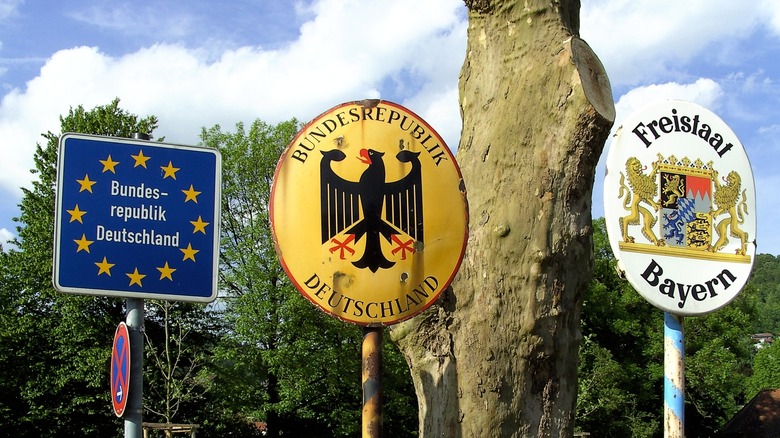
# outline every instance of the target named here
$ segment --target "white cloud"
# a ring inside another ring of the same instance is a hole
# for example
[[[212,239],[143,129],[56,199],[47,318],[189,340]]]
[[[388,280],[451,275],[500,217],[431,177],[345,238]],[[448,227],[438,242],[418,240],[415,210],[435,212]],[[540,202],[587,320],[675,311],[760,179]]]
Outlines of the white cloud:
[[[342,102],[381,97],[381,84],[394,76],[409,71],[418,82],[419,95],[407,101],[419,106],[409,108],[427,119],[429,113],[437,120],[427,120],[450,142],[456,142],[460,127],[456,88],[458,73],[465,48],[465,18],[460,0],[399,0],[392,3],[355,1],[324,0],[313,4],[316,15],[301,28],[300,38],[282,48],[269,50],[249,46],[225,51],[216,60],[208,47],[193,50],[180,45],[157,44],[120,57],[109,56],[96,47],[79,47],[58,51],[48,59],[38,76],[27,83],[26,89],[14,89],[0,101],[0,146],[6,159],[0,162],[0,187],[19,196],[18,188],[30,184],[33,152],[40,133],[59,128],[58,116],[67,113],[69,107],[82,105],[87,108],[109,103],[114,97],[119,97],[123,108],[140,115],[155,114],[160,118],[160,128],[154,133],[173,143],[196,144],[202,126],[218,124],[229,130],[239,121],[247,122],[259,118],[271,123],[295,117],[305,121]]]
[[[24,0],[0,0],[0,21],[5,20],[14,16],[18,13],[18,9],[24,2]]]
[[[768,28],[776,35],[780,35],[780,3],[775,0],[761,0],[755,5],[759,12],[767,18],[768,22]]]
[[[614,126],[618,127],[624,118],[644,106],[662,100],[675,99],[696,103],[715,112],[719,106],[724,93],[719,84],[711,79],[701,78],[694,82],[689,84],[670,83],[649,85],[633,89],[622,96],[616,104],[617,119]]]
[[[730,41],[747,38],[762,23],[771,18],[765,14],[765,8],[727,0],[689,0],[684,2],[673,0],[639,1],[633,0],[594,0],[583,3],[581,14],[581,35],[594,49],[604,64],[613,86],[636,85],[662,77],[676,77],[680,64],[690,60],[695,54],[710,57],[721,57],[724,50],[728,51]],[[774,17],[780,17],[779,11]]]
[[[140,6],[136,4],[112,2],[110,3],[92,5],[85,9],[71,12],[69,17],[87,25],[105,29],[111,31],[134,35],[154,35],[166,38],[180,38],[189,34],[196,25],[193,17],[189,14],[168,10],[158,3],[152,6]]]
[[[19,7],[24,3],[24,0],[0,0],[0,25],[4,22],[9,20],[17,15]],[[0,77],[4,75],[6,71],[6,69],[0,66]],[[4,45],[2,41],[0,41],[0,51],[4,50],[3,49]]]

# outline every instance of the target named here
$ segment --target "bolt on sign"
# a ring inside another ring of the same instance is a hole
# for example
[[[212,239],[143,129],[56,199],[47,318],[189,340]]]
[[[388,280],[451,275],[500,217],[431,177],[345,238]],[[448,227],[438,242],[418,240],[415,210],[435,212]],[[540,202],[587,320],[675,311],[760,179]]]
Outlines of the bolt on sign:
[[[617,132],[609,153],[604,187],[605,219],[611,245],[620,269],[638,292],[653,305],[669,313],[688,315],[704,314],[718,309],[732,301],[747,282],[755,256],[756,200],[752,171],[746,152],[734,133],[718,116],[696,104],[674,100],[651,104],[629,116]]]
[[[438,134],[420,117],[400,105],[386,101],[368,100],[341,104],[320,115],[301,130],[283,153],[277,167],[271,192],[270,213],[276,249],[285,270],[297,289],[314,304],[334,317],[363,326],[389,325],[410,318],[430,306],[450,283],[460,265],[466,245],[468,217],[465,187],[453,155]]]

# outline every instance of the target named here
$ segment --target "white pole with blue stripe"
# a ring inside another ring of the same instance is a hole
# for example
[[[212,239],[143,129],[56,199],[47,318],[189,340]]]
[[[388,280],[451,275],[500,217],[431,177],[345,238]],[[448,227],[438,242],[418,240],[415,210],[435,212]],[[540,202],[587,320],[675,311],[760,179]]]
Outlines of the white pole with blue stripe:
[[[684,366],[684,341],[683,318],[679,316],[664,311],[664,438],[684,438],[684,395],[685,391]]]

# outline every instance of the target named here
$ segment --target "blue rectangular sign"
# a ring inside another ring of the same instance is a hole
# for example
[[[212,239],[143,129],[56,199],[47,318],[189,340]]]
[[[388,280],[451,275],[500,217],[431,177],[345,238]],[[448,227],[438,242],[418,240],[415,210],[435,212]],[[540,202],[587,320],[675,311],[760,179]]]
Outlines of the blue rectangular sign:
[[[212,302],[217,296],[219,243],[221,156],[217,150],[130,139],[94,136],[68,133],[60,138],[55,229],[53,282],[56,289],[65,293],[201,302]]]

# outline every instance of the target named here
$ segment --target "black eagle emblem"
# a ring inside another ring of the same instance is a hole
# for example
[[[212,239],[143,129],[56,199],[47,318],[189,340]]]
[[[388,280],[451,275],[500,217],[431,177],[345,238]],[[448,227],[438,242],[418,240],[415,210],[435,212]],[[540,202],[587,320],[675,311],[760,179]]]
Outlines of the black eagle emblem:
[[[331,253],[338,251],[340,258],[345,259],[346,252],[352,255],[356,252],[349,245],[366,237],[364,254],[352,264],[359,268],[367,268],[374,272],[381,268],[386,269],[396,264],[387,258],[382,250],[380,236],[393,245],[392,254],[400,253],[403,260],[407,252],[414,253],[416,247],[423,243],[423,218],[421,166],[418,152],[403,150],[397,153],[395,158],[402,163],[411,163],[411,170],[398,181],[386,182],[384,153],[371,149],[361,149],[359,160],[368,165],[357,182],[344,179],[333,171],[331,162],[345,160],[346,154],[340,150],[322,151],[321,170],[321,208],[322,244],[329,242],[335,245],[330,248]],[[335,237],[343,232],[346,237],[341,242]]]

